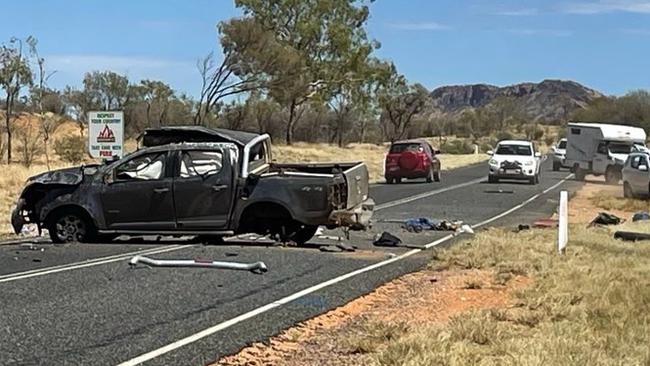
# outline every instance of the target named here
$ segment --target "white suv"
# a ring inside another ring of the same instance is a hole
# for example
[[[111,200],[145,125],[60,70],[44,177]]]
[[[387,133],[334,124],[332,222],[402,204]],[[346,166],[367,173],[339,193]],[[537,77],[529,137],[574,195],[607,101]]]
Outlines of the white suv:
[[[496,183],[501,179],[527,180],[531,184],[535,184],[539,183],[539,179],[541,162],[541,153],[537,151],[534,144],[530,141],[518,140],[505,140],[498,143],[495,150],[487,153],[493,157],[489,161],[489,170],[488,181],[491,183]]]

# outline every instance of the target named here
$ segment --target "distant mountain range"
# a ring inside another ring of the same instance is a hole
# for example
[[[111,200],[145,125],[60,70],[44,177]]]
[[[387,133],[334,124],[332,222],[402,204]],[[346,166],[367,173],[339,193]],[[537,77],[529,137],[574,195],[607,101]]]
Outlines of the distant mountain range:
[[[579,108],[584,108],[591,102],[605,95],[597,91],[586,87],[574,81],[554,80],[545,80],[539,83],[524,83],[501,87],[485,84],[463,85],[439,87],[431,92],[431,109],[428,114],[433,117],[453,119],[458,118],[465,110],[480,108],[488,105],[501,97],[510,97],[514,102],[516,110],[531,121],[546,122],[554,122],[566,120]]]

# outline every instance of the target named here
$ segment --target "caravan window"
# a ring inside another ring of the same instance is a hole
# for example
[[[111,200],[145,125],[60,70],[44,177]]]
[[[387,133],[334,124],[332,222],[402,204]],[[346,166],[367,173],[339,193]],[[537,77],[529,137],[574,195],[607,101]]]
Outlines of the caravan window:
[[[617,154],[629,154],[631,151],[631,146],[626,144],[616,143],[611,143],[608,145],[609,151],[610,153]]]
[[[576,135],[580,135],[581,131],[579,128],[571,128],[571,134]]]
[[[608,153],[607,146],[606,142],[600,142],[600,143],[597,148],[597,152],[600,154],[607,155]]]

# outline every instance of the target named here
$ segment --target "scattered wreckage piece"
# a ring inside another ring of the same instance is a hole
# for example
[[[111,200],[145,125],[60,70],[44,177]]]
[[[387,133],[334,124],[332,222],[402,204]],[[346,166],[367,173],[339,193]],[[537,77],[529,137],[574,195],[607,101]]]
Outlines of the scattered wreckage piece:
[[[154,259],[137,255],[132,258],[129,262],[129,264],[132,268],[141,263],[153,267],[164,267],[187,268],[208,268],[234,270],[238,270],[249,271],[255,273],[264,273],[268,271],[268,269],[265,263],[261,261],[249,263],[230,262],[220,261],[216,261],[197,259],[188,260],[182,259]]]
[[[485,190],[484,193],[490,193],[507,194],[513,194],[514,192],[514,190],[510,190],[498,189],[496,190]]]
[[[633,232],[621,231],[617,231],[613,234],[615,239],[619,239],[625,241],[643,241],[650,240],[650,234],[648,233]]]
[[[424,217],[420,218],[412,218],[404,220],[382,220],[379,222],[396,223],[400,223],[402,228],[409,232],[421,233],[423,230],[442,231],[454,231],[458,233],[466,232],[467,233],[474,234],[474,232],[470,225],[465,224],[459,220],[452,221],[446,220],[439,220]]]
[[[598,225],[618,225],[625,222],[626,220],[618,217],[612,214],[610,214],[606,212],[600,212],[589,224],[587,227],[590,227]]]
[[[632,221],[635,222],[639,221],[650,220],[650,214],[647,212],[638,212],[633,215]]]
[[[338,243],[334,245],[323,245],[319,246],[319,250],[323,252],[354,252],[358,249],[356,248],[358,247],[349,245],[342,243]]]
[[[423,246],[404,244],[401,239],[393,235],[385,231],[381,234],[377,234],[372,244],[379,247],[402,247],[414,249],[425,249],[425,247]]]
[[[533,227],[538,228],[557,228],[559,225],[559,221],[556,219],[548,218],[550,219],[542,219],[538,220],[533,223]]]

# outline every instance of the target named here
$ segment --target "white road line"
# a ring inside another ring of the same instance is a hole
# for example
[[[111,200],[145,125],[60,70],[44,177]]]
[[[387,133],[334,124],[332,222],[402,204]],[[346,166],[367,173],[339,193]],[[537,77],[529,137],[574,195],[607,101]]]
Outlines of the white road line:
[[[190,247],[191,245],[169,245],[171,246],[158,247],[150,249],[126,253],[105,257],[87,260],[85,261],[38,269],[4,275],[0,276],[0,283],[8,282],[35,277],[61,272],[90,267],[110,263],[127,259],[135,255],[144,254],[156,254],[168,252]]]
[[[117,366],[133,366],[141,364],[209,336],[213,334],[281,306],[319,290],[372,270],[382,267],[406,258],[423,251],[423,249],[414,249],[398,256],[370,265],[331,279],[300,291],[255,309],[191,335],[162,347],[121,363]],[[480,223],[473,225],[474,228],[479,227],[507,215],[512,212],[525,206],[542,195],[549,192],[564,183],[572,175],[569,175],[558,183],[535,195],[518,205],[502,213]],[[456,236],[451,234],[423,246],[427,249],[430,249],[455,237]]]
[[[396,206],[436,195],[453,190],[475,184],[479,183],[485,180],[485,176],[481,178],[475,179],[467,182],[443,188],[411,196],[401,199],[392,201],[377,205],[374,210],[377,211]]]

